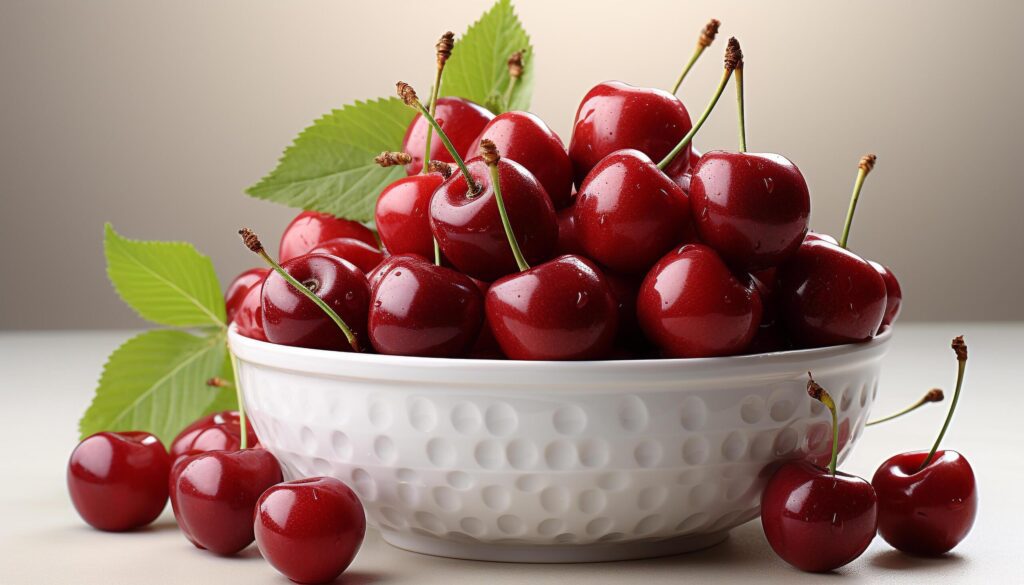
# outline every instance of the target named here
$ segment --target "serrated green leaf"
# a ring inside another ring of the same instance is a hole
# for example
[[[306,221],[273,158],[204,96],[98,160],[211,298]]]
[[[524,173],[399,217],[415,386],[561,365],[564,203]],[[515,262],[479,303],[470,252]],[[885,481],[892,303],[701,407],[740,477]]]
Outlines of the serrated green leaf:
[[[143,430],[153,433],[168,445],[180,430],[207,412],[217,399],[220,390],[206,386],[205,381],[222,370],[227,350],[224,331],[218,330],[202,338],[180,330],[155,330],[143,333],[127,341],[110,355],[104,369],[92,403],[78,425],[82,437],[101,431]]]
[[[108,276],[120,297],[143,318],[158,324],[182,327],[225,326],[226,315],[224,302],[213,264],[208,257],[199,253],[191,244],[180,242],[137,241],[121,237],[108,222],[105,226],[104,245]]]
[[[527,34],[515,13],[510,0],[499,0],[456,41],[452,54],[446,65],[441,90],[442,95],[463,97],[482,105],[486,104],[500,108],[498,112],[510,110],[527,110],[530,106],[533,84],[533,51]],[[523,74],[515,86],[510,100],[506,104],[504,99],[510,80],[507,61],[512,52],[525,50]]]
[[[405,174],[403,167],[382,168],[374,163],[374,157],[384,150],[399,150],[407,127],[415,115],[414,111],[395,98],[386,98],[347,105],[324,116],[305,129],[285,151],[274,170],[246,192],[251,196],[298,208],[318,211],[359,221],[372,221],[377,197],[385,186]]]

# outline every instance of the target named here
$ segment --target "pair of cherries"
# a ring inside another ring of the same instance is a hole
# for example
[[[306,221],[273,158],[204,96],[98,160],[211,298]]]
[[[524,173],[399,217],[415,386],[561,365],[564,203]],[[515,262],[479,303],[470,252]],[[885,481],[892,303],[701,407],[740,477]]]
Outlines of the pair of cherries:
[[[831,571],[850,563],[864,552],[877,532],[894,548],[914,555],[937,556],[948,552],[966,537],[974,523],[977,509],[977,491],[974,473],[966,458],[956,452],[938,448],[952,418],[962,385],[968,351],[961,336],[951,343],[958,360],[956,391],[943,427],[931,450],[899,454],[885,461],[875,473],[871,482],[836,470],[840,439],[835,405],[830,395],[811,378],[808,382],[808,393],[827,407],[832,416],[833,438],[831,460],[827,469],[807,461],[786,462],[772,475],[762,495],[761,520],[767,540],[778,555],[796,568],[813,572]]]

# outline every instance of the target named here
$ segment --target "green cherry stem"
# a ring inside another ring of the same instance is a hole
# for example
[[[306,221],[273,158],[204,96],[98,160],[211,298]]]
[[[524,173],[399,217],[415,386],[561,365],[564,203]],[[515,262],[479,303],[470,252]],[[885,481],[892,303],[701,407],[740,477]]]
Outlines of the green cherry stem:
[[[716,105],[735,69],[742,66],[743,56],[738,41],[734,38],[730,38],[727,47],[725,57],[725,67],[722,78],[713,97],[697,121],[684,137],[657,165],[658,169],[663,170],[668,167],[675,158],[691,141],[694,136],[705,122]]]
[[[454,43],[454,35],[450,30],[442,35],[438,42],[435,46],[437,63],[434,82],[431,91],[429,106],[430,116],[435,116],[439,92],[444,68],[447,61],[450,56]],[[432,138],[433,127],[428,125],[425,143],[425,149],[423,166],[421,172],[426,175],[429,172],[428,167],[430,160],[430,153]]]
[[[483,139],[480,144],[480,153],[483,160],[488,166],[496,203],[501,221],[518,268],[522,272],[531,268],[525,259],[514,233],[510,222],[501,189],[499,172],[497,163],[501,159],[496,146],[490,139]]]
[[[831,474],[835,477],[838,460],[839,442],[839,427],[836,406],[833,399],[825,389],[815,382],[810,372],[808,372],[807,392],[811,397],[825,405],[828,409],[831,415],[833,436],[832,439],[832,453],[828,468]]]
[[[967,350],[967,346],[962,336],[958,336],[952,340],[951,346],[955,353],[958,363],[958,370],[955,390],[946,419],[939,434],[928,455],[920,467],[920,471],[927,467],[933,459],[944,436],[948,428],[951,421],[958,402],[965,373],[968,354]]]
[[[232,353],[229,347],[228,351],[234,379],[236,383],[234,385],[239,415],[240,431],[240,449],[245,450],[248,446],[247,417],[244,405],[243,394],[240,381],[238,375],[237,359],[233,352]]]
[[[362,349],[354,332],[334,310],[312,291],[293,277],[286,271],[271,257],[267,254],[258,237],[253,231],[247,228],[243,228],[238,231],[246,246],[252,251],[258,255],[276,272],[294,288],[305,296],[320,308],[326,315],[332,319],[342,332],[350,345],[355,352],[360,353]]]
[[[856,178],[850,203],[846,217],[842,234],[839,243],[840,247],[847,248],[848,239],[853,219],[858,202],[860,193],[866,177],[874,168],[877,158],[874,154],[867,154],[860,159],[858,166],[859,170]]]
[[[747,152],[747,148],[745,128],[744,88],[743,79],[743,68],[742,64],[735,70],[735,84],[737,92],[738,115],[739,129],[739,138],[740,152]]]
[[[711,45],[718,31],[721,24],[719,20],[715,19],[711,19],[705,26],[701,33],[694,51],[672,88],[671,93],[676,94],[681,86],[687,75],[703,53],[707,47]]]
[[[944,394],[942,390],[938,388],[934,388],[930,390],[916,402],[901,410],[888,416],[868,422],[864,426],[869,427],[898,418],[915,410],[926,404],[934,402],[941,402],[944,398]]]
[[[524,51],[517,51],[511,54],[507,62],[509,78],[509,84],[504,95],[503,100],[505,109],[509,110],[515,87],[523,73],[524,65],[523,59],[524,55]]]
[[[473,179],[464,161],[452,144],[449,139],[440,126],[431,114],[422,104],[419,100],[415,91],[412,86],[404,82],[399,81],[396,85],[398,95],[406,105],[414,109],[417,109],[434,129],[464,176],[471,194],[475,194],[479,192],[480,188]]]

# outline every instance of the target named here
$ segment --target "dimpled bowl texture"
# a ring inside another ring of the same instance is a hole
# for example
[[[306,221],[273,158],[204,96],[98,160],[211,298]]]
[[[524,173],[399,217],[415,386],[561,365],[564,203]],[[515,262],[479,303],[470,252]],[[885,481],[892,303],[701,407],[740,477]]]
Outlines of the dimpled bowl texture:
[[[708,547],[724,539],[729,530],[758,516],[761,489],[779,461],[806,456],[822,464],[830,458],[831,434],[828,412],[806,394],[807,370],[833,395],[839,409],[841,456],[846,454],[860,435],[877,391],[881,361],[890,340],[889,332],[862,344],[728,358],[584,362],[527,362],[423,358],[332,352],[275,345],[242,337],[232,330],[230,337],[247,410],[263,445],[279,458],[288,479],[326,475],[340,479],[359,493],[369,520],[392,545],[417,552],[457,558],[521,562],[587,562],[663,556]]]

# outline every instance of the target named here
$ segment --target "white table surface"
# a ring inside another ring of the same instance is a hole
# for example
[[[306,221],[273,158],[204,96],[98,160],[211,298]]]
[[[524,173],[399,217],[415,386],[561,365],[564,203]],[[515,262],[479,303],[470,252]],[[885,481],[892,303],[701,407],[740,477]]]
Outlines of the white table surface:
[[[4,462],[0,485],[0,585],[32,583],[91,585],[187,583],[246,584],[289,583],[261,559],[255,545],[231,560],[215,557],[194,548],[179,534],[169,509],[149,529],[129,534],[107,534],[90,529],[75,515],[63,483],[67,458],[77,441],[76,422],[88,403],[106,355],[131,332],[0,332],[0,461]],[[948,343],[955,334],[965,333],[970,350],[967,379],[959,408],[943,446],[963,452],[976,470],[980,493],[980,512],[973,531],[954,552],[941,559],[918,559],[902,555],[877,538],[863,556],[838,572],[847,580],[886,583],[1024,583],[1024,464],[1020,461],[1024,439],[1024,324],[900,324],[896,330],[892,350],[886,359],[875,414],[889,413],[915,400],[929,387],[939,386],[951,393],[956,364]],[[579,565],[530,565],[459,561],[425,556],[394,549],[370,532],[356,560],[339,582],[346,585],[558,583],[594,585],[642,581],[648,585],[687,582],[808,582],[823,579],[793,570],[772,553],[756,520],[733,530],[727,542],[703,552],[653,560]],[[843,470],[869,478],[884,459],[898,452],[929,447],[947,410],[945,402],[865,432]]]

